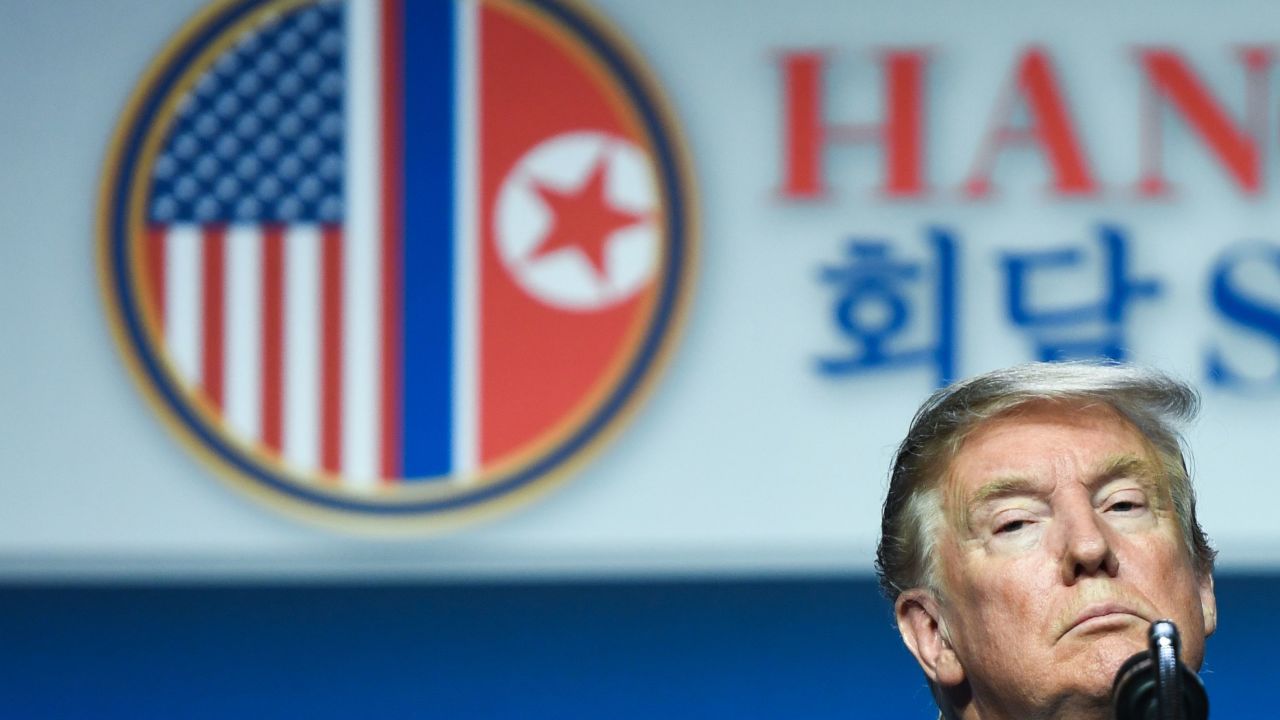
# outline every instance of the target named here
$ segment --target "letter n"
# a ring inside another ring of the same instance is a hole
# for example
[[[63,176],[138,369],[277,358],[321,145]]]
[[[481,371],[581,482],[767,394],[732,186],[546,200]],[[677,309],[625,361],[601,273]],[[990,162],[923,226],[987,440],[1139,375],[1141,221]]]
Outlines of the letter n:
[[[1141,176],[1138,183],[1138,192],[1145,197],[1160,197],[1169,194],[1169,184],[1163,173],[1163,133],[1158,111],[1160,102],[1167,103],[1185,119],[1243,192],[1250,195],[1259,193],[1262,186],[1261,162],[1263,129],[1266,123],[1265,97],[1272,54],[1266,47],[1246,47],[1239,53],[1247,72],[1246,113],[1249,130],[1241,129],[1224,110],[1177,53],[1166,49],[1145,49],[1139,51],[1139,59],[1148,81],[1143,108],[1143,140],[1141,152]]]

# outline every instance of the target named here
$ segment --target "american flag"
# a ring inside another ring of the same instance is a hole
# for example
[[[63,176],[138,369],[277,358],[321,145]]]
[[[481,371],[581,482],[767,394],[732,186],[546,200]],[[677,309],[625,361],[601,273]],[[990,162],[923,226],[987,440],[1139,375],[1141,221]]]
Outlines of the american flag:
[[[345,198],[344,103],[349,87],[344,65],[344,9],[338,3],[324,3],[266,20],[215,61],[182,97],[176,118],[154,164],[148,208],[149,231],[147,259],[151,306],[161,327],[172,372],[244,443],[276,453],[293,468],[369,480],[379,476],[374,399],[377,381],[371,363],[376,341],[343,342],[370,333],[376,324],[376,287],[351,276],[361,249],[350,246]]]

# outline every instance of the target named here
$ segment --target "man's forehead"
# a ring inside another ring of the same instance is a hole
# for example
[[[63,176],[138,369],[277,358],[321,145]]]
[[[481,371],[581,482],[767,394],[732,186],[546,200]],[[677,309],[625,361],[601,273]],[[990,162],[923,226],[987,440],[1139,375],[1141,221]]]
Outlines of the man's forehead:
[[[1032,462],[1074,451],[1094,455],[1147,455],[1154,460],[1157,455],[1152,444],[1132,421],[1106,403],[1084,403],[1038,401],[1021,405],[979,422],[966,430],[957,442],[948,464],[953,471],[957,465],[971,464],[975,461],[1005,463],[1017,466],[1020,461]]]

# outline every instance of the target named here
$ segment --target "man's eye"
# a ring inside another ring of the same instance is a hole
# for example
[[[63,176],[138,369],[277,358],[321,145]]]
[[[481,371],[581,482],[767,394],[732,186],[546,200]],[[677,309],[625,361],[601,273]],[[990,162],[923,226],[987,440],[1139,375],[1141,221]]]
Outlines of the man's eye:
[[[998,526],[995,531],[995,534],[1002,534],[1015,532],[1025,527],[1028,523],[1028,521],[1019,519],[1021,520],[1014,520],[1003,523]]]
[[[1142,508],[1143,504],[1139,502],[1130,500],[1116,501],[1108,507],[1108,510],[1120,512],[1130,512],[1138,510]]]

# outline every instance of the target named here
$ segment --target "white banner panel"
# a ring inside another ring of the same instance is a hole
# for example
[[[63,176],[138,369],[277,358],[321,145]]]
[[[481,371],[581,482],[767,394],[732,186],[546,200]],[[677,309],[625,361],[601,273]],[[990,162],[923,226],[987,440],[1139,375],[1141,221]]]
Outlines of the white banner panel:
[[[262,3],[118,2],[0,5],[0,214],[10,238],[0,245],[0,399],[0,570],[4,575],[298,573],[870,572],[888,462],[917,404],[942,381],[1037,358],[1104,356],[1157,365],[1201,389],[1204,411],[1190,433],[1202,520],[1227,567],[1274,567],[1280,557],[1280,526],[1259,509],[1280,505],[1271,459],[1280,408],[1280,232],[1277,228],[1277,32],[1280,8],[1273,3],[985,3],[958,8],[930,2],[595,2],[587,13],[552,2],[462,4],[444,26],[392,1],[324,10],[341,50],[320,30],[297,51],[298,64],[333,62],[335,135],[317,117],[314,135],[332,151],[332,190],[285,183],[300,199],[294,225],[239,203],[270,189],[236,190],[216,177],[184,201],[181,177],[161,169],[185,125],[200,137],[200,78],[219,71],[229,87],[246,75],[221,57],[263,58],[248,37]],[[508,301],[487,293],[502,282],[564,318],[620,307],[618,358],[593,361],[581,337],[525,317],[500,335],[486,319]],[[447,313],[448,346],[412,334],[432,321],[386,324],[387,286],[411,299],[445,281],[460,289]],[[386,30],[415,25],[452,37],[441,126],[420,131],[427,36]],[[568,48],[562,85],[493,72],[516,41]],[[581,128],[519,93],[566,93],[578,82],[609,117]],[[437,243],[387,244],[388,227],[443,219]],[[442,387],[443,426],[419,420],[418,375]],[[526,428],[559,386],[591,372],[581,396]],[[399,507],[438,509],[456,501],[466,512],[404,523]],[[414,252],[430,245],[457,271],[440,281]],[[302,98],[278,112],[245,89],[261,117],[307,116]],[[436,348],[453,375],[431,375],[415,353]],[[589,242],[563,228],[576,214],[603,235]],[[439,164],[443,185],[414,178]],[[306,161],[303,130],[287,146]],[[328,66],[314,65],[318,99]],[[226,109],[229,128],[251,111]],[[543,114],[562,125],[539,136]]]

